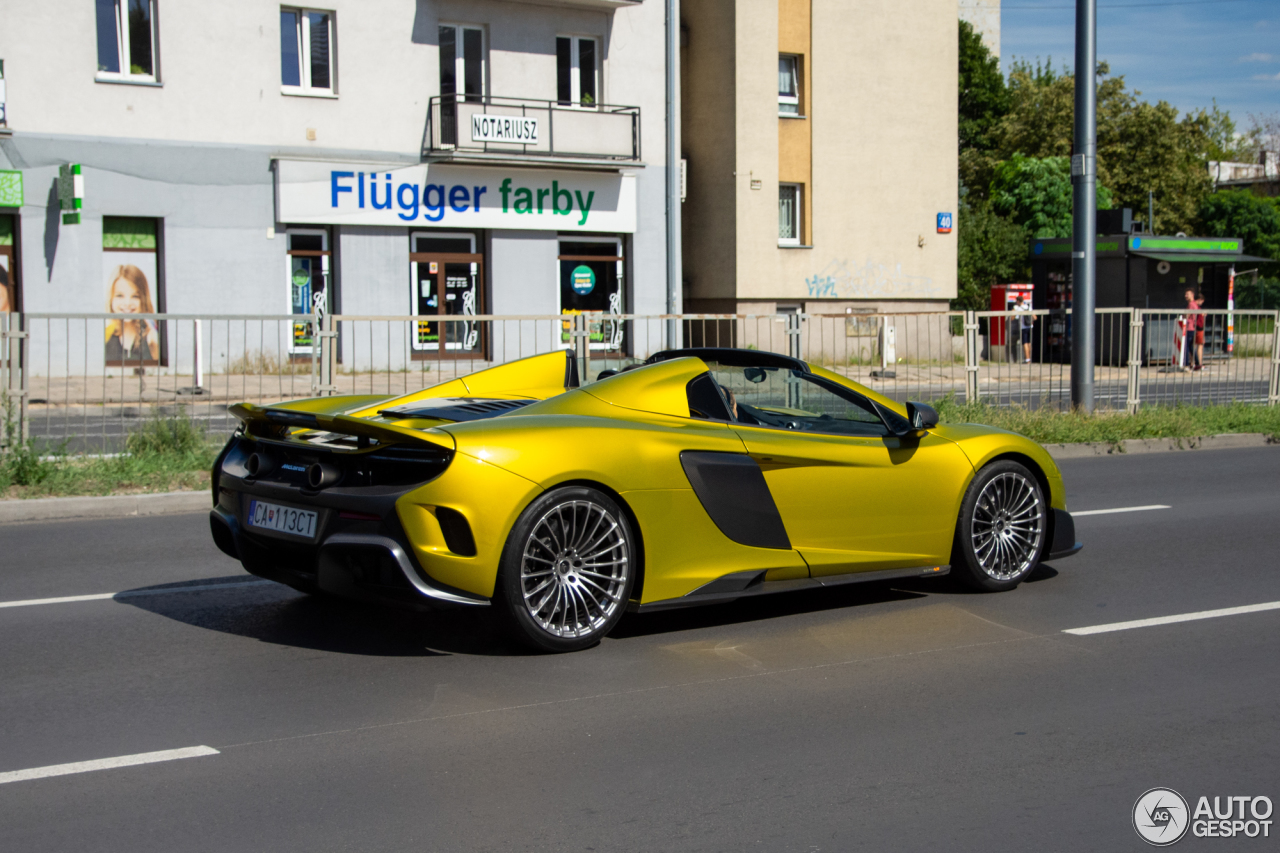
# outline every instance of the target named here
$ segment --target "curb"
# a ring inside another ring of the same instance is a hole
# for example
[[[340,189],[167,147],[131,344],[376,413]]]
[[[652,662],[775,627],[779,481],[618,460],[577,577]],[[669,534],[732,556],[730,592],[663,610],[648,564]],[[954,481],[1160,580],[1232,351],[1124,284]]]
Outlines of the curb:
[[[212,505],[210,491],[206,490],[116,496],[52,498],[0,501],[0,523],[9,523],[69,519],[100,518],[117,518],[189,513],[210,509]]]
[[[1065,444],[1047,444],[1043,446],[1055,460],[1193,450],[1233,449],[1268,446],[1273,444],[1268,435],[1260,433],[1241,433],[1181,438],[1127,439],[1116,445],[1106,442],[1096,442]]]

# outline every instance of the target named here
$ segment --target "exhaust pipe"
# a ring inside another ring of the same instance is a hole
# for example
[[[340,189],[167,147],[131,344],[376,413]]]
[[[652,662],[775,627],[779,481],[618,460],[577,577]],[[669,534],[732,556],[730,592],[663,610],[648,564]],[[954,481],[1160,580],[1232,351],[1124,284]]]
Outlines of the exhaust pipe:
[[[315,463],[307,468],[307,481],[311,489],[318,490],[335,484],[341,479],[341,471],[335,467],[321,463]]]
[[[274,463],[270,457],[260,453],[256,453],[251,454],[246,463],[246,468],[251,478],[255,478],[269,474],[274,467]]]

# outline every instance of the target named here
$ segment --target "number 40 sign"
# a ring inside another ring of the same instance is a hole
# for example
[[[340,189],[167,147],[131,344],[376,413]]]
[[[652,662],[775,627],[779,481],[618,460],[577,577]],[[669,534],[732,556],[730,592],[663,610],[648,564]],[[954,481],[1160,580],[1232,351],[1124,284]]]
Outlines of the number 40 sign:
[[[937,233],[951,233],[953,225],[953,215],[949,212],[939,212],[937,215]]]

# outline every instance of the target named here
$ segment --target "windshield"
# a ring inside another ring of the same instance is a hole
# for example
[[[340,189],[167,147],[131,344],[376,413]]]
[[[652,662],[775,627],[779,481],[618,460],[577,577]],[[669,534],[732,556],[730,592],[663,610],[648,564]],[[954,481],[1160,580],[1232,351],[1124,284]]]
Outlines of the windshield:
[[[820,433],[882,437],[890,434],[883,421],[871,403],[854,392],[798,370],[779,367],[737,367],[708,362],[711,377],[724,397],[733,420],[738,423]]]

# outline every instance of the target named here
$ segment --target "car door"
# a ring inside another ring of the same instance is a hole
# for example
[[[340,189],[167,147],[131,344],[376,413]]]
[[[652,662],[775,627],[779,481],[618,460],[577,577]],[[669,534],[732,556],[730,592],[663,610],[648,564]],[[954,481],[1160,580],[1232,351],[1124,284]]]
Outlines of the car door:
[[[733,427],[763,472],[791,541],[809,564],[812,576],[948,563],[960,492],[972,469],[958,445],[930,433],[902,437],[892,436],[874,405],[856,392],[802,371],[780,368],[740,368],[713,366],[713,376],[726,392],[735,416]]]

